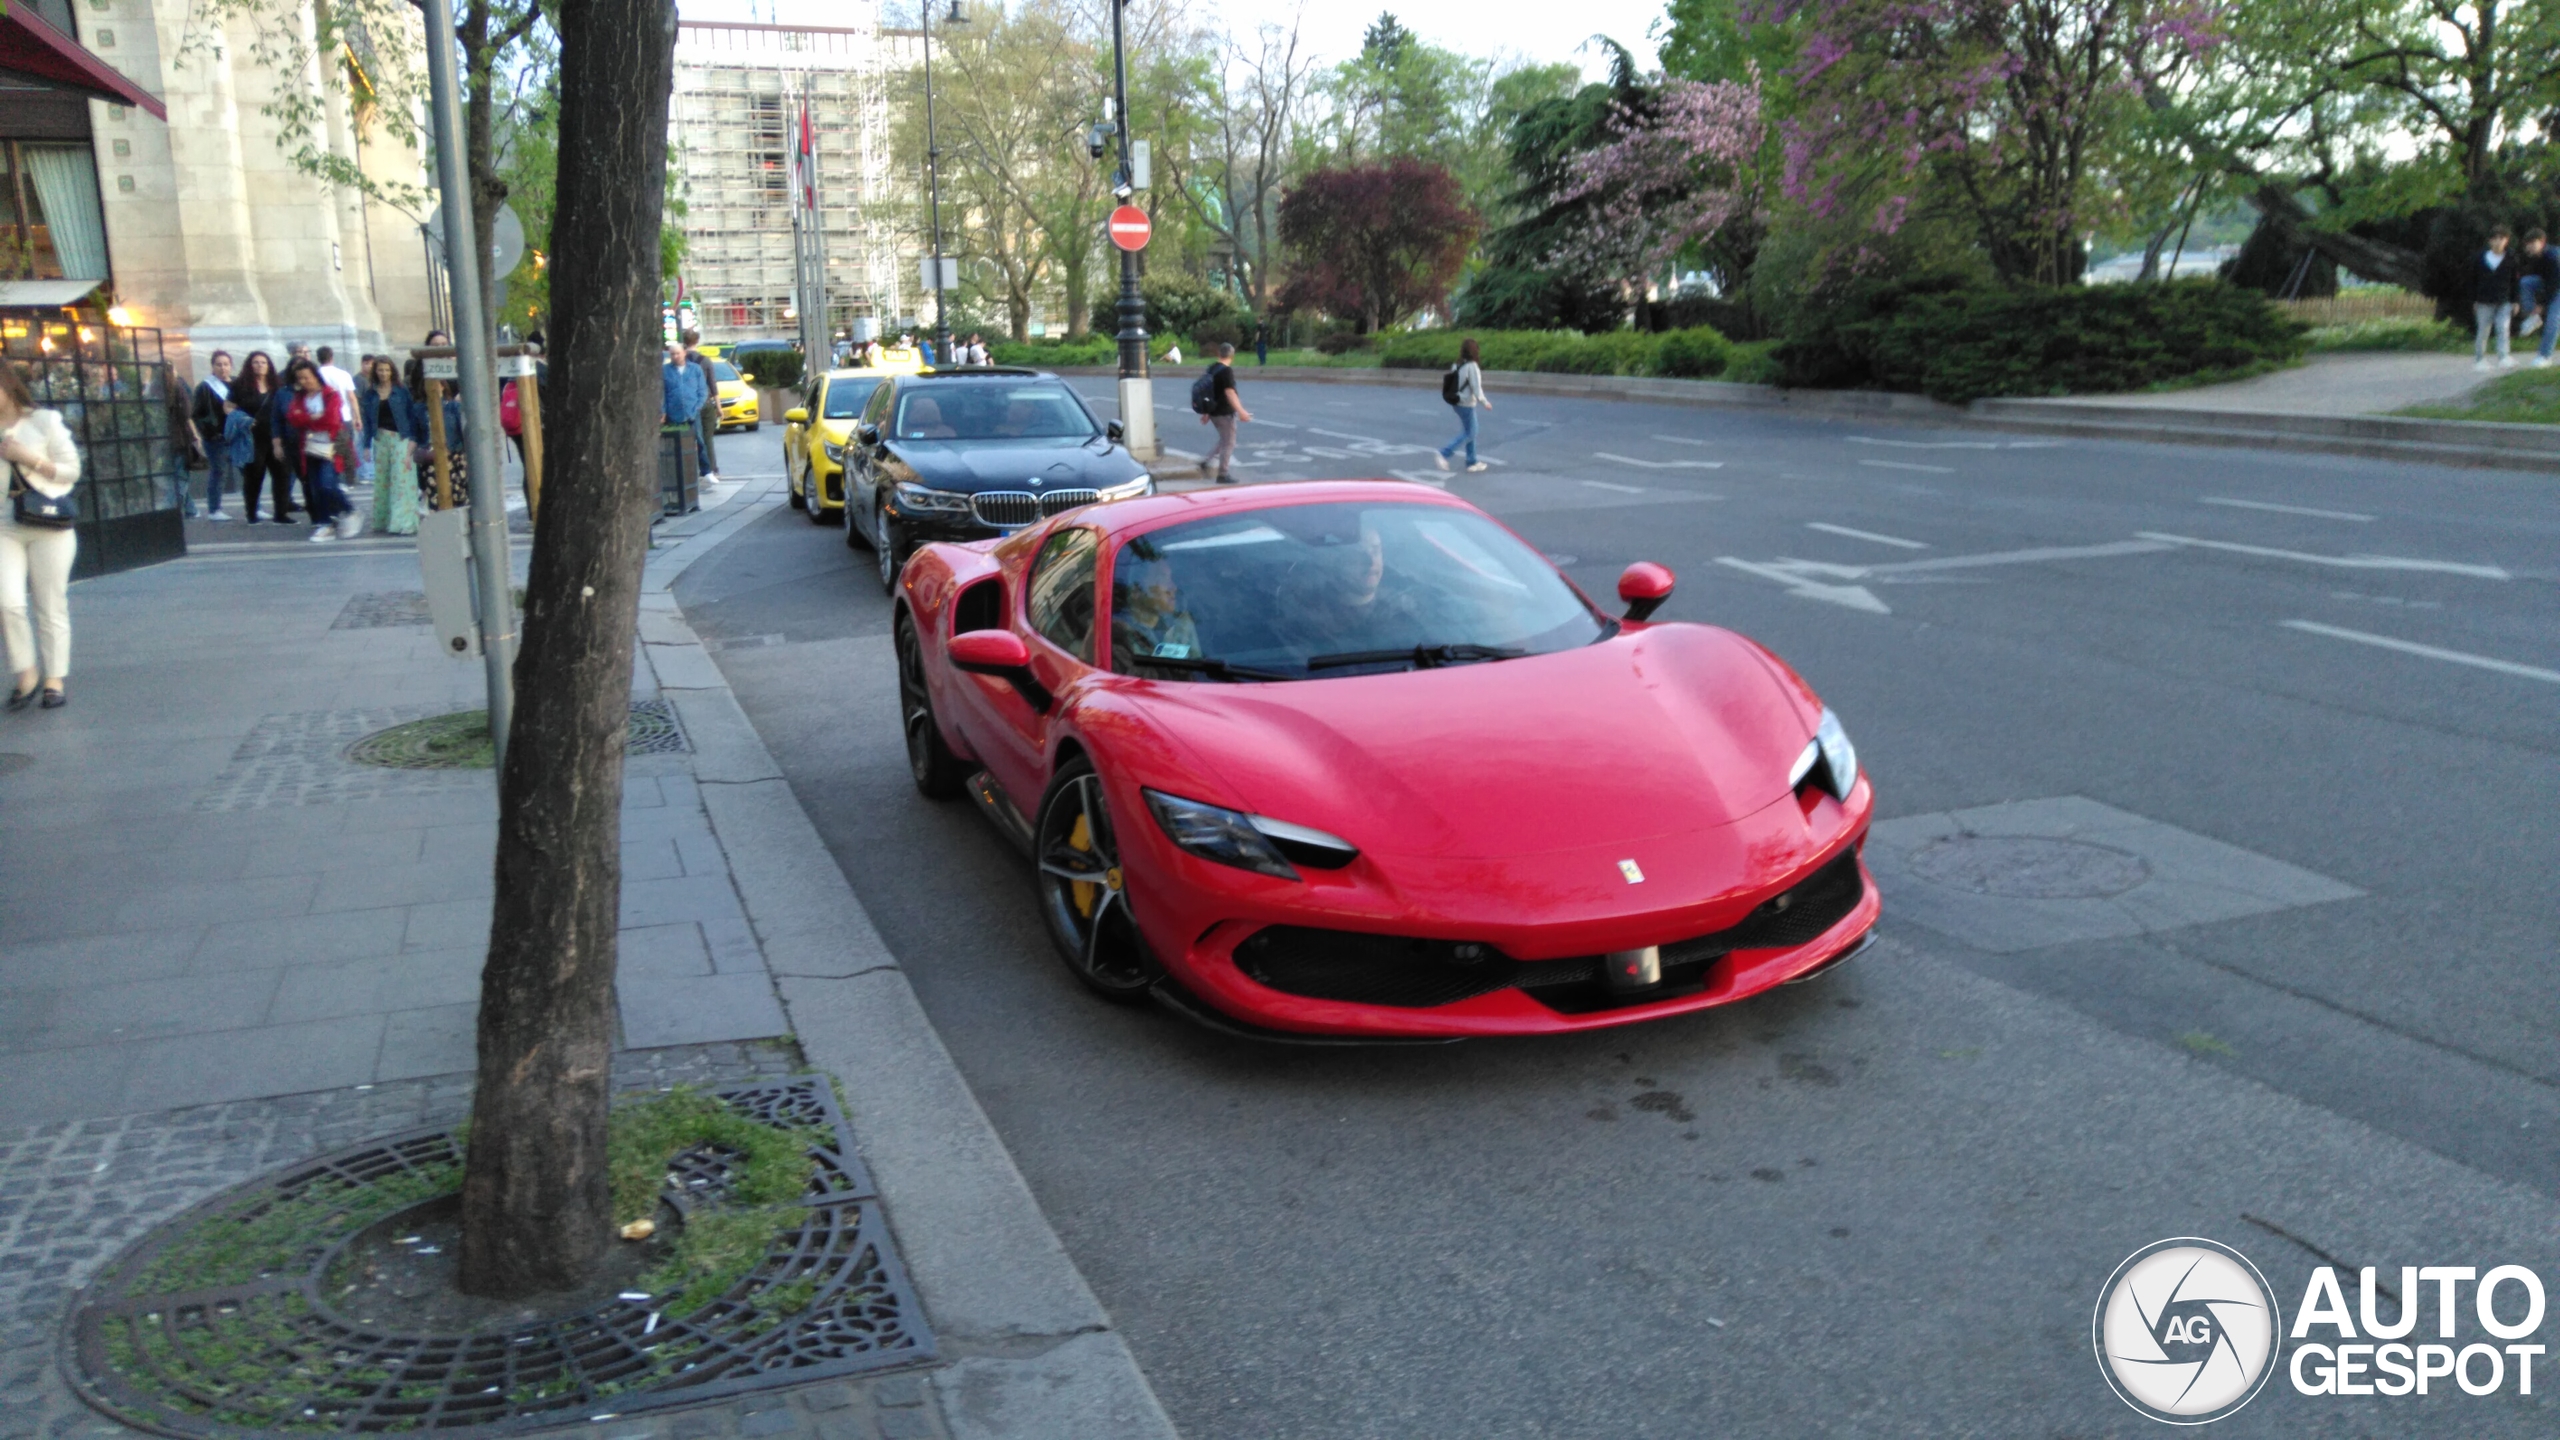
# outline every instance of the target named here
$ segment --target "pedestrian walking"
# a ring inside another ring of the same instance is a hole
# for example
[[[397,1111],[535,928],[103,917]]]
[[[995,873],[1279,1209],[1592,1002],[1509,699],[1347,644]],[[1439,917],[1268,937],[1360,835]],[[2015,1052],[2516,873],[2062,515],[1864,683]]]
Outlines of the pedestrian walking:
[[[1459,362],[1443,378],[1443,398],[1457,414],[1459,433],[1436,453],[1437,468],[1448,471],[1453,453],[1464,447],[1467,473],[1479,473],[1489,468],[1477,456],[1478,411],[1493,408],[1484,392],[1478,340],[1469,336],[1461,342]]]
[[[1254,346],[1258,367],[1267,365],[1268,345],[1268,323],[1256,323]]]
[[[700,392],[695,423],[702,483],[712,485],[723,483],[718,473],[715,438],[720,422],[716,379],[711,370],[709,360],[699,350],[698,332],[685,332],[684,348],[687,364],[694,371]]]
[[[2500,367],[2511,367],[2514,363],[2510,350],[2510,328],[2518,290],[2519,264],[2508,252],[2510,233],[2503,225],[2492,230],[2484,253],[2478,257],[2473,268],[2473,297],[2475,317],[2475,370],[2489,370],[2488,346],[2494,329]]]
[[[281,389],[281,379],[270,356],[262,350],[249,353],[231,387],[230,400],[236,409],[249,417],[251,428],[251,455],[240,471],[242,521],[258,524],[261,493],[272,489],[269,519],[282,524],[293,515],[291,475],[276,455],[273,404]]]
[[[2560,327],[2551,323],[2554,301],[2560,301],[2560,253],[2549,245],[2545,232],[2538,228],[2526,232],[2519,275],[2520,321],[2515,333],[2520,336],[2542,335],[2533,365],[2542,369],[2551,365],[2555,341],[2560,339]]]
[[[226,522],[232,518],[223,508],[223,497],[233,471],[231,448],[226,437],[227,422],[234,409],[230,400],[233,360],[228,351],[216,350],[209,360],[209,374],[193,391],[190,416],[206,461],[207,472],[204,519]]]
[[[387,357],[376,357],[370,361],[359,397],[359,410],[373,468],[372,525],[383,534],[415,535],[419,516],[419,462],[427,443],[425,411],[402,383],[396,364]]]
[[[363,515],[354,509],[343,488],[340,465],[355,448],[348,415],[341,395],[325,383],[317,365],[306,359],[290,363],[286,372],[288,388],[279,398],[283,422],[292,437],[292,457],[301,474],[306,507],[314,526],[310,539],[315,543],[354,538],[361,531]]]
[[[1221,484],[1235,483],[1230,472],[1237,441],[1237,425],[1253,419],[1241,400],[1232,363],[1235,347],[1231,344],[1216,345],[1216,357],[1194,386],[1193,407],[1203,423],[1212,426],[1217,438],[1214,446],[1201,462],[1201,474]]]
[[[75,488],[80,475],[80,457],[60,413],[40,408],[19,365],[0,360],[0,472],[5,472],[10,504],[0,511],[0,641],[13,677],[5,708],[14,712],[36,702],[49,709],[65,706],[71,635],[67,601],[69,577],[77,546]]]
[[[334,348],[323,344],[313,353],[319,372],[326,387],[340,395],[343,408],[348,415],[355,415],[358,385],[352,373],[334,364]]]

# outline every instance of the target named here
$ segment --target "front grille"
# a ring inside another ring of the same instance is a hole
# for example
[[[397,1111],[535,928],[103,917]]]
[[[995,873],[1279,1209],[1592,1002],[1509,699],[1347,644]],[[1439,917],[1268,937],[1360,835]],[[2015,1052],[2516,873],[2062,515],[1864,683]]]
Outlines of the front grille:
[[[1864,896],[1864,884],[1853,849],[1727,929],[1662,946],[1663,984],[1646,992],[1612,993],[1600,984],[1600,956],[1527,962],[1515,960],[1492,947],[1297,926],[1267,926],[1236,946],[1235,961],[1244,974],[1269,988],[1309,998],[1400,1008],[1432,1008],[1516,987],[1561,1013],[1580,1013],[1653,1002],[1701,989],[1714,962],[1735,950],[1792,948],[1817,938],[1851,912]]]
[[[980,523],[999,528],[1011,529],[1030,525],[1045,517],[1098,501],[1099,493],[1091,489],[1063,489],[1036,494],[1029,491],[998,490],[978,492],[971,497],[971,512]]]

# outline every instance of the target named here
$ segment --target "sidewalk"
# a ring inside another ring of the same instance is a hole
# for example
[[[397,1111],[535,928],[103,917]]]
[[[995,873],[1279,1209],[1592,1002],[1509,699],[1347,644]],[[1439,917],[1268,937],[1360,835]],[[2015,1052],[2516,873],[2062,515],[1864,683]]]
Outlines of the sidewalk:
[[[442,656],[425,627],[411,543],[369,539],[334,546],[230,544],[158,567],[83,582],[71,592],[78,646],[70,709],[0,719],[0,1093],[0,1404],[47,1435],[127,1435],[74,1400],[54,1371],[53,1336],[69,1291],[149,1225],[247,1176],[359,1138],[467,1112],[478,981],[489,921],[496,802],[491,772],[377,769],[344,758],[348,743],[389,725],[481,704],[482,666]],[[726,486],[703,513],[660,525],[631,700],[652,739],[629,756],[624,804],[619,1078],[646,1084],[744,1079],[816,1066],[836,1073],[945,1366],[582,1429],[624,1437],[1168,1435],[1171,1428],[915,1006],[911,993],[665,588],[682,568],[781,499],[769,476]]]
[[[2302,366],[2231,383],[2164,392],[2071,397],[2079,404],[2159,410],[2322,416],[2380,415],[2414,405],[2454,399],[2508,371],[2475,372],[2469,353],[2385,352],[2321,354],[2310,357]]]

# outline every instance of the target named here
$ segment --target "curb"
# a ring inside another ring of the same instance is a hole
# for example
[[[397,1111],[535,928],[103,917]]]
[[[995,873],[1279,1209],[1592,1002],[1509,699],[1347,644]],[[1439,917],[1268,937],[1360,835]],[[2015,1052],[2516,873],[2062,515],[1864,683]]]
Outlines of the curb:
[[[2062,435],[2143,443],[2259,448],[2465,467],[2560,473],[2560,427],[2388,416],[2318,416],[2116,405],[2089,399],[1983,399],[1962,408],[1899,392],[1793,390],[1728,382],[1497,371],[1487,377],[1503,393],[1643,401],[1696,407],[1793,411],[1807,414],[1856,416],[1871,421]],[[1260,367],[1238,373],[1267,381],[1438,389],[1438,371],[1376,368]],[[1109,367],[1061,367],[1059,375],[1112,375]]]
[[[653,553],[644,569],[641,602],[642,650],[695,746],[695,773],[705,808],[795,1033],[812,1065],[834,1074],[864,1074],[864,1086],[844,1091],[845,1106],[913,1281],[950,1363],[929,1373],[954,1440],[1174,1440],[1177,1434],[1111,1318],[1073,1263],[852,890],[711,656],[690,629],[669,588],[677,577],[732,535],[782,503],[780,478],[763,476],[762,487],[726,499],[716,520]]]

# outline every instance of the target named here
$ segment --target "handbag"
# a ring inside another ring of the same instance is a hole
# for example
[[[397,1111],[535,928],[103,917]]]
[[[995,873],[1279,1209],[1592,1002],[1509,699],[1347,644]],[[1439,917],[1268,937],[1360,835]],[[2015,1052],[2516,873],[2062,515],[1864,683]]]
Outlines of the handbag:
[[[302,454],[309,459],[334,461],[336,453],[334,441],[326,436],[313,435],[303,441]]]
[[[76,488],[57,497],[46,494],[25,483],[24,479],[12,475],[11,494],[14,518],[18,524],[35,528],[64,529],[75,525],[78,518]]]

